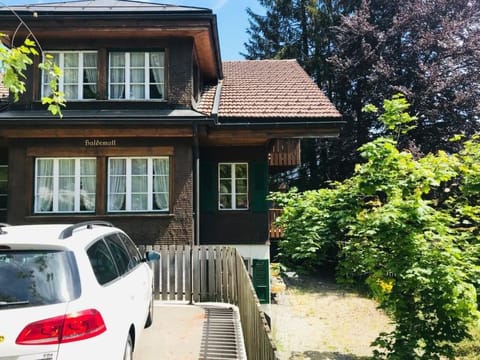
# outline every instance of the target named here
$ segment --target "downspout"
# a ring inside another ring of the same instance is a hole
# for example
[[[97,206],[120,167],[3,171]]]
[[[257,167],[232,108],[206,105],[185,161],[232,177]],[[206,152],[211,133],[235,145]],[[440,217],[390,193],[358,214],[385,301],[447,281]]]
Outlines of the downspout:
[[[193,244],[197,246],[200,245],[200,186],[200,177],[199,154],[198,124],[194,122],[193,125],[193,189],[194,193],[193,200],[193,209],[194,235]]]
[[[193,281],[194,277],[193,270],[193,257],[194,247],[199,245],[199,219],[200,215],[199,210],[199,151],[198,130],[198,126],[196,122],[193,122],[192,126],[193,142],[192,157],[193,155],[192,163],[193,185],[193,207],[193,212],[192,216],[193,224],[192,234],[193,238],[192,241],[192,245],[190,248],[190,280],[189,299],[189,304],[193,306]]]

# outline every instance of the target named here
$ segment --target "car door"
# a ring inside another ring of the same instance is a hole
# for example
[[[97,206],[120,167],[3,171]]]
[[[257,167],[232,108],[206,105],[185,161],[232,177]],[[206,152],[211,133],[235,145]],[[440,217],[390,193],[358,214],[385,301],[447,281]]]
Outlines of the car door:
[[[130,256],[131,261],[128,267],[134,269],[138,278],[138,283],[140,286],[138,290],[140,295],[142,295],[144,302],[149,304],[153,300],[152,296],[153,294],[153,272],[147,262],[145,262],[137,247],[131,239],[125,234],[120,233],[118,234],[126,248]]]
[[[149,277],[144,265],[139,257],[131,256],[125,245],[125,235],[119,233],[106,236],[105,240],[110,249],[114,259],[118,266],[121,277],[121,282],[124,284],[125,290],[128,294],[127,302],[128,302],[129,315],[132,321],[135,325],[135,329],[137,333],[142,332],[148,313],[150,299],[148,295],[148,283]]]
[[[128,286],[124,284],[119,268],[104,238],[100,238],[93,242],[87,250],[87,255],[97,282],[97,287],[92,291],[86,295],[86,301],[91,302],[95,308],[99,310],[105,322],[107,330],[104,336],[107,338],[99,348],[99,358],[108,354],[108,358],[115,359],[122,359],[124,346],[131,323],[127,309],[130,305],[129,297],[130,297]]]

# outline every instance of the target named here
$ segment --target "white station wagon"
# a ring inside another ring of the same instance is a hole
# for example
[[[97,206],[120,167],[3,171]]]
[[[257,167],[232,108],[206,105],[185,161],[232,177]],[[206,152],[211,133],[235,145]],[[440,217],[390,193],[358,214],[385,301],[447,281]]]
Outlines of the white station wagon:
[[[150,252],[143,258],[132,240],[121,230],[106,222],[92,221],[71,225],[38,225],[12,226],[0,225],[0,360],[111,360],[132,359],[134,349],[144,328],[151,325],[153,317],[153,273],[147,261],[159,259],[159,253]]]

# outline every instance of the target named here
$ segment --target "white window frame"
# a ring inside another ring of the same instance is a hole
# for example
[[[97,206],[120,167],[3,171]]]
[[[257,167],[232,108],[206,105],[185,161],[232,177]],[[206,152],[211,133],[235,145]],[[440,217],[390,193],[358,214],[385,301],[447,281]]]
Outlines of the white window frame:
[[[86,176],[81,173],[81,168],[80,164],[81,160],[98,160],[94,157],[83,157],[75,158],[63,157],[57,158],[43,157],[35,158],[35,183],[34,206],[34,214],[41,214],[64,213],[95,213],[95,204],[93,210],[81,210],[81,178]],[[74,209],[70,211],[59,210],[59,205],[60,193],[59,189],[60,179],[60,168],[59,164],[61,160],[75,160],[74,189]],[[39,185],[38,164],[40,160],[49,160],[53,161],[53,170],[52,179],[53,183],[52,198],[52,210],[47,211],[39,209]],[[87,175],[96,177],[96,170],[94,175]],[[96,196],[96,193],[92,193]]]
[[[85,82],[84,81],[83,73],[85,69],[84,62],[84,54],[93,54],[97,55],[97,62],[96,69],[98,69],[98,58],[97,51],[46,51],[46,54],[53,55],[58,55],[58,64],[55,64],[61,69],[63,74],[58,80],[58,90],[61,92],[65,92],[65,85],[75,85],[75,83],[65,83],[65,54],[78,54],[78,61],[77,76],[78,82],[76,83],[77,87],[77,98],[72,98],[66,97],[67,100],[83,100],[88,101],[97,100],[94,98],[84,98],[84,86],[92,84],[93,83]],[[48,74],[42,71],[42,80],[41,93],[42,97],[51,95],[45,92],[49,90],[49,83]],[[95,86],[97,87],[97,93],[98,91],[98,76],[97,74]]]
[[[117,51],[111,51],[109,55],[108,94],[109,100],[152,100],[161,101],[165,100],[165,51],[139,52]],[[131,53],[140,54],[144,54],[144,63],[143,67],[144,73],[144,80],[143,84],[145,97],[141,98],[135,97],[131,91],[131,85],[142,85],[142,83],[134,83],[131,77],[131,69],[142,69],[139,67],[134,67],[131,63]],[[152,67],[150,65],[150,54],[157,53],[162,54],[163,58],[163,66],[153,67],[153,68],[162,69],[163,75],[163,82],[150,82],[150,70]],[[150,93],[150,85],[162,84],[163,89],[161,97],[156,98],[151,98]],[[113,66],[111,54],[123,54],[125,57],[125,66]],[[112,78],[112,69],[123,69],[125,78],[123,82],[114,82]],[[112,97],[112,85],[124,85],[124,97]]]
[[[249,210],[249,167],[247,162],[219,162],[218,165],[218,210],[236,210],[240,211]],[[236,188],[236,173],[235,168],[240,165],[246,166],[246,192],[239,193]],[[231,193],[221,193],[221,180],[225,180],[230,179],[231,181]],[[231,202],[232,206],[229,208],[222,207],[221,202],[221,195],[227,195],[229,194],[231,198]],[[226,165],[230,166],[230,177],[228,178],[221,178],[221,169],[220,171],[222,165]],[[237,201],[237,195],[245,195],[246,199],[246,207],[238,207]]]
[[[124,157],[109,157],[108,162],[107,179],[108,177],[107,190],[107,212],[112,213],[146,212],[166,212],[170,211],[170,198],[171,194],[170,190],[171,170],[170,157],[166,156],[160,156],[150,157],[144,156]],[[133,159],[147,160],[147,193],[146,191],[147,199],[147,209],[132,209],[132,195],[134,194],[132,191],[132,161]],[[126,160],[125,179],[125,209],[113,209],[110,198],[111,180],[110,164],[113,159]],[[160,209],[154,209],[153,163],[154,159],[167,160],[168,175],[167,182],[167,189],[166,193],[167,199],[167,204],[166,208]]]

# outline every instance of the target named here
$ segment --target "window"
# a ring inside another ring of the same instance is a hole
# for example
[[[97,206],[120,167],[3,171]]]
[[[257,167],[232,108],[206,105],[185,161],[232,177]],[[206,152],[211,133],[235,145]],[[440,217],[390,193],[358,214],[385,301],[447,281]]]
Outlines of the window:
[[[169,157],[127,157],[115,158],[108,159],[108,211],[113,212],[132,211],[169,211]]]
[[[220,210],[243,210],[248,209],[248,163],[220,163],[218,168],[219,180],[218,186],[219,186],[218,206]]]
[[[142,259],[142,257],[138,249],[131,239],[126,235],[119,232],[118,236],[124,244],[130,256],[129,269],[136,267],[137,265],[141,263]]]
[[[78,270],[73,253],[69,251],[41,250],[0,250],[0,303],[4,302],[9,303],[13,307],[28,307],[64,303],[79,298],[81,291]]]
[[[125,274],[130,268],[130,260],[129,255],[121,240],[115,235],[110,235],[105,238],[105,240],[110,250],[115,262],[120,275]]]
[[[164,52],[111,52],[109,59],[109,99],[164,99]]]
[[[34,201],[35,213],[79,212],[95,212],[96,166],[96,158],[37,158],[35,165],[35,192]]]
[[[111,254],[103,240],[100,240],[95,243],[87,250],[87,254],[93,270],[98,282],[102,285],[114,280],[119,276],[117,268]]]
[[[60,67],[63,75],[60,77],[58,87],[60,91],[64,92],[66,100],[96,99],[97,95],[97,53],[93,51],[67,52],[59,52],[53,51],[47,53],[53,56],[53,61]],[[45,71],[42,77],[42,96],[48,96],[50,91],[49,83],[51,79]]]

